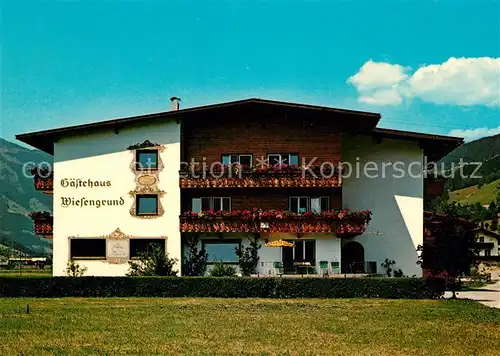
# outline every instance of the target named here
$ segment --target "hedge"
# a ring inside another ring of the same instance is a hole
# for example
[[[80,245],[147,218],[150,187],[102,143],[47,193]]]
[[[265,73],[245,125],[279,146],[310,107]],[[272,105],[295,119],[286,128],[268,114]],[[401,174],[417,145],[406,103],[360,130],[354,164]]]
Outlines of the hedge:
[[[436,299],[443,295],[445,286],[443,279],[397,278],[260,278],[224,277],[220,278],[212,277],[66,277],[32,278],[28,276],[15,278],[9,277],[0,277],[0,297],[163,297],[208,297],[231,298],[378,298],[405,299]]]

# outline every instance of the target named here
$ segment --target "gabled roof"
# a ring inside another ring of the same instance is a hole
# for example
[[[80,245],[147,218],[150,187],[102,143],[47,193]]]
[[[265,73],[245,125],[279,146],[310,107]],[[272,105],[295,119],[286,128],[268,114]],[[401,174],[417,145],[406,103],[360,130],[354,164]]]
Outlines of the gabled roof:
[[[483,233],[484,235],[488,235],[488,236],[496,238],[499,242],[500,240],[500,234],[497,233],[486,229],[481,227],[474,230],[477,233]]]
[[[377,113],[349,110],[322,106],[301,104],[261,99],[256,98],[247,99],[183,109],[136,116],[115,119],[86,124],[58,128],[16,135],[16,139],[28,144],[50,154],[53,154],[53,143],[60,137],[70,135],[78,135],[89,131],[109,128],[114,129],[120,128],[126,125],[134,124],[142,122],[146,122],[166,120],[178,120],[191,118],[202,115],[227,110],[234,110],[243,109],[251,107],[259,109],[279,109],[292,111],[298,114],[303,113],[324,119],[338,119],[340,115],[345,116],[349,116],[351,121],[356,119],[360,126],[371,130],[376,126],[381,116]]]
[[[53,155],[54,144],[60,137],[79,135],[96,130],[109,129],[119,130],[125,126],[148,122],[174,120],[178,121],[183,120],[190,121],[205,118],[210,115],[237,111],[244,112],[248,110],[277,110],[281,112],[293,114],[298,116],[302,115],[323,121],[334,122],[342,126],[348,126],[357,133],[373,135],[378,138],[389,138],[410,140],[419,142],[426,152],[426,155],[442,157],[464,142],[462,138],[434,135],[411,132],[376,128],[381,117],[379,113],[349,110],[322,106],[302,104],[254,98],[241,100],[157,113],[115,119],[79,125],[58,128],[16,135],[17,139],[32,146]]]

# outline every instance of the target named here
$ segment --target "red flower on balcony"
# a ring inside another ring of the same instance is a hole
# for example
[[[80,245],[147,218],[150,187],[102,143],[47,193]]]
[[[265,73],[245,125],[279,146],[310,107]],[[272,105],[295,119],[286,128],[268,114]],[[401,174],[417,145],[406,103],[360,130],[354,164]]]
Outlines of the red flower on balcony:
[[[35,167],[31,169],[30,168],[30,172],[33,176],[34,180],[34,185],[36,190],[49,191],[53,190],[53,172],[49,168],[45,167]]]
[[[341,172],[336,168],[327,168],[323,169],[319,166],[302,167],[295,165],[270,165],[253,167],[244,165],[232,164],[234,165],[222,165],[210,170],[203,170],[196,166],[191,166],[186,170],[181,171],[180,188],[232,188],[241,187],[246,188],[253,187],[257,188],[274,187],[336,187],[340,186],[340,175],[335,173]],[[311,170],[315,175],[310,174]]]
[[[366,210],[352,212],[348,209],[337,211],[312,212],[296,213],[284,210],[270,210],[264,211],[254,208],[249,210],[235,211],[217,211],[209,210],[198,213],[194,212],[187,212],[181,216],[181,232],[269,232],[274,233],[278,232],[295,233],[327,233],[336,232],[338,236],[347,237],[362,234],[371,218],[371,212]],[[261,222],[268,222],[268,227],[260,229]]]
[[[53,235],[53,218],[49,212],[33,212],[27,215],[31,217],[34,222],[34,232],[36,235],[49,236]]]

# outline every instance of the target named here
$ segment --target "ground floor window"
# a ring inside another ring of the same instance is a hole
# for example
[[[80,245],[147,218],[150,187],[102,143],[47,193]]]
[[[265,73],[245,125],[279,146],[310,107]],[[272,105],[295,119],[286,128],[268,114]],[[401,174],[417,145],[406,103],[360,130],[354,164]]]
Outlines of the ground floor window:
[[[288,240],[295,245],[292,247],[282,247],[282,257],[283,265],[285,272],[290,272],[296,270],[295,262],[308,262],[314,265],[315,263],[316,240]]]
[[[78,239],[70,239],[70,259],[106,259],[106,239],[102,238],[82,238]]]
[[[241,247],[241,240],[203,240],[202,242],[205,250],[208,255],[207,263],[214,263],[218,262],[229,263],[238,263],[238,258],[235,251]]]
[[[151,247],[157,246],[161,248],[165,253],[165,239],[159,238],[135,238],[130,240],[130,258],[137,258],[143,253],[147,252],[148,248],[153,248]]]

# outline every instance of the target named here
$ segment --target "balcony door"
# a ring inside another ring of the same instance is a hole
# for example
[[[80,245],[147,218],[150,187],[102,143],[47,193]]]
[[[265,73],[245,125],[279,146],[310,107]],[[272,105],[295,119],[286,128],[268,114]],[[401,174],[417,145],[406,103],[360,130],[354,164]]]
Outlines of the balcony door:
[[[282,247],[282,257],[284,272],[287,273],[295,273],[295,262],[310,262],[313,266],[315,263],[315,240],[288,240],[288,242],[294,243],[294,247]]]

